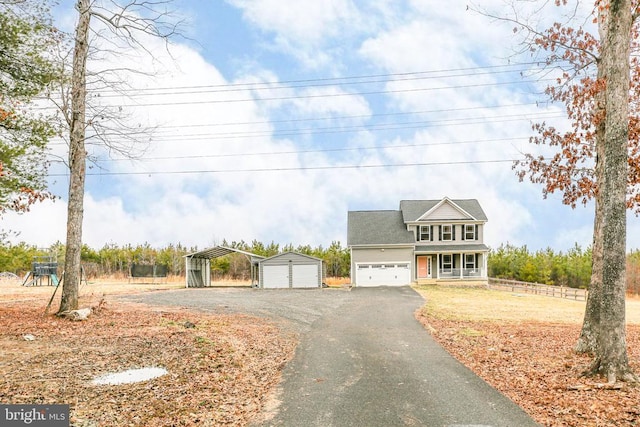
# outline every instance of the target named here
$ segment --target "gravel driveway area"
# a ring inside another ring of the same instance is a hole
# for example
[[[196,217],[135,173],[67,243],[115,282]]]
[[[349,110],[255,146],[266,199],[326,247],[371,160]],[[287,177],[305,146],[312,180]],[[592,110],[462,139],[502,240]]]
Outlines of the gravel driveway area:
[[[348,288],[298,289],[268,289],[242,288],[191,288],[182,290],[157,292],[122,296],[122,299],[154,305],[176,306],[216,313],[241,313],[270,318],[286,327],[301,332],[308,330],[311,324],[324,315],[331,313],[344,304],[353,300],[353,295]]]

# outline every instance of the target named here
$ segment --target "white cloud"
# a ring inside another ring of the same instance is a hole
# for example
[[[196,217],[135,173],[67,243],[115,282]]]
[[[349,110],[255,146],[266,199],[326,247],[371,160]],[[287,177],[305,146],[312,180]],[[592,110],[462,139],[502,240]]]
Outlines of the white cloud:
[[[518,182],[510,163],[485,163],[481,162],[515,158],[530,148],[525,138],[531,133],[529,120],[512,121],[500,120],[518,114],[534,117],[542,110],[526,103],[528,98],[509,85],[497,85],[504,77],[477,73],[479,66],[494,63],[509,52],[509,32],[458,5],[440,9],[422,2],[377,2],[373,5],[352,1],[297,2],[234,0],[249,25],[274,36],[272,47],[259,46],[254,68],[237,72],[233,82],[222,73],[219,66],[184,44],[173,45],[170,56],[160,41],[149,39],[144,42],[155,58],[134,52],[117,60],[118,67],[152,71],[154,75],[129,74],[130,86],[143,89],[132,99],[104,98],[100,101],[110,105],[139,103],[144,106],[124,108],[133,124],[158,125],[142,161],[101,161],[103,175],[87,177],[84,230],[85,243],[97,249],[107,243],[163,245],[180,242],[187,246],[211,246],[225,239],[329,246],[332,240],[345,242],[348,209],[397,209],[400,199],[478,198],[490,219],[485,234],[487,244],[496,247],[505,242],[563,248],[585,240],[591,226],[588,210],[578,214],[562,207],[557,199],[543,201],[539,186]],[[277,82],[291,78],[292,70],[278,67],[282,56],[304,67],[315,67],[314,77],[333,76],[337,69],[356,75],[476,68],[476,75],[454,78],[447,70],[426,79],[380,83],[376,88],[399,92],[364,96],[373,86],[338,84],[314,87]],[[43,246],[65,239],[65,200],[36,205],[28,215],[6,215],[1,226],[22,231],[20,239]],[[391,130],[353,129],[343,133],[344,127],[371,124],[393,112],[434,111],[393,118],[398,122],[428,122],[400,125]],[[315,126],[335,131],[312,135],[297,130]],[[444,86],[451,89],[400,92]],[[461,87],[472,83],[490,86]],[[488,108],[498,105],[512,105],[507,108]],[[363,116],[353,121],[345,116]],[[331,118],[325,122],[308,119]],[[255,90],[258,83],[267,90]],[[105,156],[105,149],[93,154]],[[395,166],[373,168],[369,165]]]
[[[244,11],[244,15],[247,20],[264,31],[276,33],[280,43],[298,43],[312,46],[322,44],[326,38],[337,37],[342,29],[350,25],[356,25],[355,21],[359,20],[357,9],[350,0],[328,0],[316,2],[283,2],[279,0],[229,0],[230,3]]]
[[[339,65],[336,60],[340,57],[349,54],[344,45],[347,39],[364,31],[371,25],[368,19],[351,0],[330,0],[307,2],[284,2],[277,0],[228,0],[229,3],[243,11],[244,19],[252,26],[273,38],[265,38],[261,41],[267,49],[294,57],[300,64],[309,69],[332,68]]]

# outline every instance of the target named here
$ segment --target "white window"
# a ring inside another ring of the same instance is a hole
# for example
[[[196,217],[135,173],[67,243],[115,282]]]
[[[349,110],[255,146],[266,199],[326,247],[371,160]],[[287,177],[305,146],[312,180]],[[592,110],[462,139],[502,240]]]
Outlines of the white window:
[[[476,267],[476,258],[475,254],[465,254],[464,259],[465,265],[465,269],[475,269]]]
[[[419,240],[422,241],[430,241],[431,239],[431,226],[427,225],[421,225],[420,228],[419,233],[420,231],[420,236]]]
[[[442,257],[442,268],[443,272],[452,272],[453,265],[452,260],[452,255],[450,254],[443,254]]]
[[[449,241],[453,240],[453,226],[451,225],[441,225],[441,240],[444,241]]]
[[[476,231],[476,226],[473,224],[467,224],[464,226],[465,240],[477,240]]]

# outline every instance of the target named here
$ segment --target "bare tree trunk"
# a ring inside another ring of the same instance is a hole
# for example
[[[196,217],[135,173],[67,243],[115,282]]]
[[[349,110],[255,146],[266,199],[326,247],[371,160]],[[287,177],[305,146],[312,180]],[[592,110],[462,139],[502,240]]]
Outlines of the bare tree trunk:
[[[599,330],[600,310],[602,287],[603,252],[602,248],[603,236],[602,193],[599,188],[604,180],[605,150],[604,148],[606,103],[604,90],[600,90],[595,96],[593,113],[596,121],[596,150],[595,181],[598,187],[595,194],[595,204],[594,225],[592,249],[592,272],[584,319],[580,336],[573,350],[579,353],[595,354],[597,345],[597,335]],[[606,23],[600,21],[599,28],[600,40],[604,40],[607,33]],[[600,82],[604,77],[603,67],[599,66],[597,72],[597,77]]]
[[[594,234],[592,248],[592,272],[584,318],[580,335],[574,349],[577,353],[595,354],[597,346],[598,338],[600,315],[600,310],[603,276],[602,278],[603,261],[602,240],[603,242],[602,204],[599,190],[595,198]],[[602,182],[600,178],[601,174],[597,171],[602,169],[603,158],[598,155],[596,170],[597,182]],[[599,142],[597,146],[603,146]],[[602,149],[597,148],[598,152]]]
[[[606,80],[605,99],[606,118],[605,123],[603,181],[599,187],[602,204],[602,280],[599,327],[597,335],[596,357],[591,368],[591,373],[603,375],[611,382],[636,379],[629,366],[626,345],[625,313],[626,233],[627,152],[629,125],[629,100],[630,46],[632,19],[630,0],[610,0],[607,8],[603,7],[601,13],[605,14],[606,35],[602,42],[601,66]]]
[[[78,291],[81,278],[81,258],[82,236],[83,208],[86,160],[85,137],[86,83],[86,64],[89,48],[88,37],[91,14],[89,0],[78,0],[76,7],[79,13],[79,19],[76,27],[72,79],[72,107],[70,129],[69,163],[70,173],[67,227],[66,247],[64,277],[61,304],[57,314],[78,309]]]

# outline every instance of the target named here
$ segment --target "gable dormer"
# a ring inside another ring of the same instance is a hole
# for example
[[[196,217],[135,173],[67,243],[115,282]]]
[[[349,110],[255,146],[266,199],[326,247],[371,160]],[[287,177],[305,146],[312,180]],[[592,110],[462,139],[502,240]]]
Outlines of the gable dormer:
[[[446,244],[454,242],[482,242],[482,226],[488,219],[476,199],[462,200],[453,200],[446,197],[440,200],[405,200],[400,202],[400,208],[406,228],[414,234],[416,242],[428,241]]]
[[[426,222],[430,221],[437,222],[452,220],[461,222],[470,221],[481,223],[487,222],[487,218],[478,201],[474,199],[453,200],[446,197],[440,200],[404,200],[400,202],[400,209],[405,224],[415,224],[419,222]]]
[[[417,221],[433,221],[437,222],[450,221],[472,221],[477,219],[474,217],[448,198],[446,197],[418,218]]]

